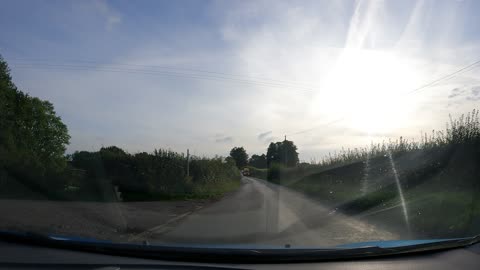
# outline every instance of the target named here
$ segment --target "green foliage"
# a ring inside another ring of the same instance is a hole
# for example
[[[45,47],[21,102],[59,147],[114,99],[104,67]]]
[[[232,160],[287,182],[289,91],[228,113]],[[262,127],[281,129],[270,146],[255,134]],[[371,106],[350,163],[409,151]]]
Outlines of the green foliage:
[[[7,186],[15,182],[19,185],[33,189],[42,190],[49,193],[54,193],[63,187],[64,178],[62,173],[66,166],[66,161],[64,153],[70,137],[66,126],[56,114],[51,103],[28,95],[17,89],[12,81],[7,63],[0,56],[0,169],[2,178],[0,184]]]
[[[255,155],[252,155],[248,162],[248,164],[249,166],[261,169],[263,169],[267,168],[267,159],[265,154],[259,155],[253,154]]]
[[[457,237],[478,234],[478,223],[480,219],[480,170],[480,127],[477,109],[472,113],[451,120],[444,131],[432,131],[431,136],[423,135],[420,142],[410,141],[400,138],[395,141],[389,141],[354,150],[345,150],[330,156],[319,164],[304,165],[293,168],[272,167],[269,180],[281,184],[308,195],[337,211],[351,215],[359,215],[367,217],[370,222],[394,227],[405,226],[404,216],[398,214],[402,206],[396,181],[398,179],[404,195],[409,215],[412,233],[428,237]]]
[[[297,148],[292,141],[285,140],[281,142],[271,143],[268,148],[266,157],[267,159],[267,166],[270,168],[273,163],[281,164],[286,167],[292,167],[296,166],[299,162]]]
[[[112,185],[117,185],[122,193],[125,200],[145,200],[166,199],[199,198],[219,196],[240,183],[240,174],[233,161],[225,161],[221,158],[203,158],[191,157],[190,162],[190,176],[186,175],[187,158],[183,155],[172,151],[162,150],[156,150],[152,153],[143,152],[132,155],[115,146],[101,148],[99,152],[77,152],[73,154],[71,163],[75,168],[83,170],[85,174],[83,181],[77,184],[82,189],[90,190],[94,193],[99,191],[97,179],[106,179]]]
[[[262,169],[250,166],[247,166],[247,167],[249,170],[250,176],[253,177],[261,179],[267,180],[268,169]]]
[[[235,161],[237,167],[241,169],[242,168],[246,166],[248,162],[248,156],[245,149],[242,147],[235,147],[231,149],[230,153],[230,157],[232,157]]]
[[[209,159],[192,157],[190,164],[190,176],[186,175],[187,160],[185,156],[171,151],[156,150],[152,153],[139,153],[132,155],[115,146],[103,147],[97,152],[78,151],[68,156],[68,164],[64,152],[70,138],[66,126],[56,114],[52,104],[19,91],[12,82],[7,63],[0,58],[0,188],[2,197],[40,198],[66,200],[97,200],[108,201],[116,199],[113,186],[118,186],[126,199],[139,199],[207,197],[218,196],[238,186],[240,182],[240,174],[233,161],[219,158]],[[234,151],[241,167],[241,151]],[[243,156],[244,165],[248,157]],[[244,148],[238,148],[245,154]]]
[[[272,163],[269,168],[267,172],[267,180],[268,180],[275,183],[279,183],[279,182],[281,178],[281,171],[283,167],[281,164],[277,163]]]
[[[30,165],[44,167],[41,169],[61,169],[65,164],[64,154],[66,146],[69,142],[70,137],[66,125],[62,123],[60,117],[56,116],[53,105],[49,102],[38,99],[22,92],[17,89],[11,80],[8,67],[5,61],[0,57],[0,93],[1,97],[0,110],[1,119],[0,124],[1,128],[0,141],[4,155],[0,155],[8,160],[3,160],[0,164],[13,163],[22,163],[19,165]]]

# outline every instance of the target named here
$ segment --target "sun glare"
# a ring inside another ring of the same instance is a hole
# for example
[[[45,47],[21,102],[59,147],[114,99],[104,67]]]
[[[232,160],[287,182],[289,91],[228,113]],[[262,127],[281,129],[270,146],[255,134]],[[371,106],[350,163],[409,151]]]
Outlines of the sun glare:
[[[321,90],[313,103],[313,110],[318,117],[326,117],[330,119],[344,118],[343,123],[354,129],[368,133],[383,133],[390,132],[406,123],[409,119],[416,106],[416,101],[404,95],[420,84],[420,75],[414,69],[409,66],[409,62],[392,53],[367,50],[353,50],[347,49],[340,57],[323,84]]]

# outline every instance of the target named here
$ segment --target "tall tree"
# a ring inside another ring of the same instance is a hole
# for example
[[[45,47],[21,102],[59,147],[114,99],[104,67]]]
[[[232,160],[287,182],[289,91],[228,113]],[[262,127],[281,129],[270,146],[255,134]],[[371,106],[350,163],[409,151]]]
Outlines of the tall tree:
[[[297,148],[292,141],[285,140],[281,142],[271,143],[270,144],[267,150],[267,166],[270,167],[274,163],[282,164],[287,167],[293,167],[297,165],[299,161],[298,155]]]
[[[243,147],[235,147],[230,150],[230,155],[235,161],[236,165],[238,168],[242,168],[246,166],[248,162],[248,155]]]
[[[53,106],[50,102],[41,100],[30,96],[17,89],[12,81],[7,63],[0,57],[0,166],[7,168],[15,167],[26,172],[34,167],[36,173],[44,174],[48,171],[57,171],[63,168],[66,163],[64,153],[70,137],[66,126],[56,114]]]
[[[13,128],[15,119],[14,114],[15,102],[16,98],[17,90],[11,79],[10,72],[7,64],[0,55],[0,169],[8,164],[11,158],[8,158],[12,151],[14,147],[14,139]]]

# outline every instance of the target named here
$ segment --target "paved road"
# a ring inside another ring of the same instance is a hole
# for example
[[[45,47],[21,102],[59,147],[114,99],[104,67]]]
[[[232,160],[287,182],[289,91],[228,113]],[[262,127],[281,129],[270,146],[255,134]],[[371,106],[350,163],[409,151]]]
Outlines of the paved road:
[[[172,244],[239,244],[273,246],[328,246],[360,241],[398,239],[399,235],[368,223],[364,216],[361,220],[338,213],[333,213],[326,207],[293,190],[258,179],[243,177],[242,185],[238,190],[217,201],[210,200],[106,203],[96,202],[68,202],[17,200],[0,200],[0,230],[26,230],[53,234],[82,236],[123,242],[127,241],[134,242],[146,240],[157,243]]]
[[[221,244],[237,244],[273,246],[310,247],[329,246],[361,241],[398,239],[398,235],[380,228],[361,220],[338,213],[332,212],[324,206],[291,189],[257,179],[245,177],[242,180],[243,184],[240,189],[217,202],[193,213],[181,219],[154,228],[142,236],[153,242],[160,243]]]
[[[0,230],[25,231],[31,231],[48,234],[70,235],[108,240],[119,242],[131,241],[133,237],[161,224],[167,224],[173,220],[178,220],[203,207],[212,203],[210,200],[170,201],[148,202],[75,202],[36,200],[25,200],[4,199],[0,201]]]

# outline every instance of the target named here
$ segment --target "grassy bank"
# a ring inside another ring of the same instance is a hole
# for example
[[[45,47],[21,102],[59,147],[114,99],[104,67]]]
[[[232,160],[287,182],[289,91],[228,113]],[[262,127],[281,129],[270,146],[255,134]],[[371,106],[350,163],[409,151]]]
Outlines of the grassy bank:
[[[451,121],[446,130],[425,137],[419,142],[409,142],[402,139],[381,144],[373,144],[365,149],[348,150],[330,158],[320,164],[294,168],[270,168],[278,172],[269,173],[269,181],[284,185],[307,195],[338,211],[392,227],[410,227],[413,235],[420,237],[452,237],[476,234],[480,233],[480,127],[478,119],[478,113],[474,111],[466,117]],[[403,194],[405,205],[403,205],[400,196],[400,189]]]

